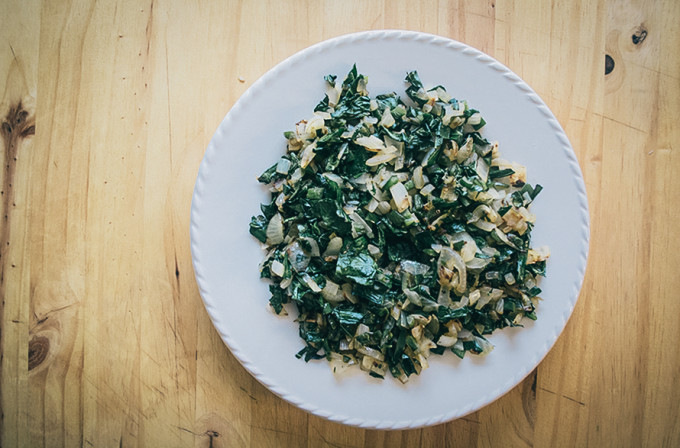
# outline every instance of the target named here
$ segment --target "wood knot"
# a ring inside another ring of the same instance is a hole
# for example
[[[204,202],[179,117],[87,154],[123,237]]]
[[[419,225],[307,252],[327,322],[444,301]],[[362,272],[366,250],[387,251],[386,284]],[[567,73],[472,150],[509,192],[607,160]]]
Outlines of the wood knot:
[[[213,448],[214,447],[213,442],[214,444],[214,438],[217,438],[221,435],[216,431],[212,430],[208,430],[205,434],[209,437],[209,448]]]
[[[28,351],[28,371],[32,370],[40,365],[46,359],[49,352],[50,345],[49,338],[42,336],[36,336],[29,342]]]
[[[606,56],[605,54],[605,75],[609,75],[613,70],[615,66],[615,62],[611,56],[607,54]]]
[[[0,129],[5,145],[5,150],[9,157],[9,161],[13,159],[15,155],[14,152],[16,148],[18,140],[35,134],[35,125],[34,118],[24,107],[20,100],[18,103],[10,107],[3,121]]]
[[[2,124],[2,132],[8,136],[14,133],[23,137],[35,134],[35,126],[32,119],[29,116],[29,112],[24,109],[22,103],[21,102],[10,108]]]
[[[644,26],[640,25],[635,31],[632,35],[632,41],[634,45],[640,45],[646,38],[648,34],[647,30]]]

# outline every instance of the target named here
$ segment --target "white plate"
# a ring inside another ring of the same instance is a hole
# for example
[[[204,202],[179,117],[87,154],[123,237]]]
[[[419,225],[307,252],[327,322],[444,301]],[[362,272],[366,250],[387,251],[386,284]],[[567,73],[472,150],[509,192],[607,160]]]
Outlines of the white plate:
[[[283,61],[255,82],[227,114],[208,146],[196,181],[191,214],[191,247],[196,278],[205,306],[223,340],[248,371],[269,389],[291,403],[314,414],[346,424],[374,428],[410,428],[436,424],[471,413],[507,393],[540,363],[564,328],[579,295],[587,259],[589,232],[586,192],[578,162],[564,132],[545,104],[520,78],[494,59],[461,43],[428,34],[399,31],[375,31],[347,35],[314,45]],[[406,71],[417,70],[426,87],[443,84],[454,97],[467,100],[489,122],[482,133],[491,140],[498,140],[503,157],[526,164],[530,183],[545,186],[532,209],[539,219],[532,237],[534,246],[549,244],[552,254],[548,267],[548,276],[541,284],[543,301],[538,308],[538,320],[522,329],[499,330],[489,338],[496,348],[487,358],[467,356],[461,361],[451,354],[430,357],[431,367],[404,385],[388,376],[384,382],[357,371],[336,379],[325,360],[306,363],[293,355],[304,346],[292,317],[280,317],[268,310],[268,285],[259,279],[258,265],[264,256],[257,241],[247,232],[250,217],[259,213],[259,204],[269,198],[255,178],[285,153],[284,131],[293,129],[295,122],[308,117],[325,92],[324,74],[337,74],[341,80],[356,61],[359,72],[369,76],[368,89],[371,95],[395,91],[404,97]]]

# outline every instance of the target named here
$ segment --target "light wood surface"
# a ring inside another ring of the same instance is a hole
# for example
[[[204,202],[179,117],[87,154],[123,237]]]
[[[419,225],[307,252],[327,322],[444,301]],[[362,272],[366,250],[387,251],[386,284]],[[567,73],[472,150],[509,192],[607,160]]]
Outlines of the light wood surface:
[[[0,54],[0,117],[2,124],[2,201],[0,253],[1,447],[75,446],[330,447],[495,446],[680,446],[680,349],[680,274],[680,125],[680,2],[595,0],[386,1],[55,1],[1,1]],[[203,307],[193,277],[189,244],[189,211],[195,176],[209,138],[236,99],[265,71],[295,52],[321,40],[354,31],[382,28],[421,30],[461,40],[497,58],[525,79],[553,110],[573,144],[585,176],[591,213],[591,250],[584,286],[573,316],[551,353],[523,383],[494,403],[462,419],[426,429],[387,432],[344,427],[307,414],[279,399],[250,377],[220,341]],[[605,76],[605,54],[612,58],[614,69]]]

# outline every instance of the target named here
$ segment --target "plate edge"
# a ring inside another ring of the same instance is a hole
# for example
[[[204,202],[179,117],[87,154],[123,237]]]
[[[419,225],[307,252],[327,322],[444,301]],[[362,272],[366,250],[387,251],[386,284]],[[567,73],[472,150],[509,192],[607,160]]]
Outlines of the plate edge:
[[[529,85],[507,67],[492,57],[468,45],[449,38],[421,32],[398,30],[374,30],[342,35],[315,44],[296,53],[274,66],[258,79],[234,104],[218,127],[207,148],[199,169],[192,198],[190,231],[192,263],[200,295],[217,331],[232,353],[255,378],[273,392],[297,407],[318,416],[346,425],[376,429],[410,429],[434,425],[462,417],[491,403],[507,393],[531,373],[551,350],[572,314],[580,292],[585,274],[589,250],[589,211],[584,179],[575,153],[563,129],[552,112]],[[570,308],[562,315],[562,321],[555,327],[551,336],[527,369],[521,371],[505,383],[461,410],[426,419],[401,421],[363,420],[333,413],[313,406],[280,388],[260,372],[240,350],[229,335],[222,331],[219,317],[214,311],[213,300],[202,272],[198,247],[200,238],[198,231],[200,210],[205,178],[212,157],[216,150],[216,142],[221,140],[223,130],[254,94],[265,87],[278,73],[292,68],[303,59],[321,51],[360,40],[380,40],[384,39],[409,40],[451,48],[473,58],[499,72],[515,86],[528,96],[548,122],[559,141],[574,175],[581,213],[581,242],[583,249],[580,255],[580,268],[570,296]]]

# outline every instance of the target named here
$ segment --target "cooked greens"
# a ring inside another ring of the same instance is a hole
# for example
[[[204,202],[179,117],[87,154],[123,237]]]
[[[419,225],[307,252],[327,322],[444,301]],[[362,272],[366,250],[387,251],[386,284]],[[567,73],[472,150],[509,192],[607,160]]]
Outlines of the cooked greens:
[[[382,378],[388,371],[403,382],[428,367],[428,355],[450,350],[461,358],[468,352],[487,354],[493,347],[484,336],[506,326],[521,326],[522,318],[536,319],[535,309],[538,299],[537,277],[544,275],[548,248],[531,249],[530,234],[536,218],[527,209],[543,187],[528,185],[524,166],[501,159],[497,143],[490,143],[478,131],[486,124],[478,111],[451,96],[441,85],[426,91],[416,71],[406,74],[406,99],[393,92],[369,98],[366,78],[353,67],[341,84],[334,75],[326,75],[326,94],[309,119],[298,122],[294,130],[286,133],[287,153],[258,178],[271,192],[271,203],[261,205],[262,214],[252,218],[249,233],[266,245],[267,255],[261,266],[261,276],[272,280],[270,306],[278,313],[286,314],[284,304],[293,301],[298,309],[299,334],[306,344],[296,356],[308,360],[326,357],[336,373],[355,363],[373,376]]]

